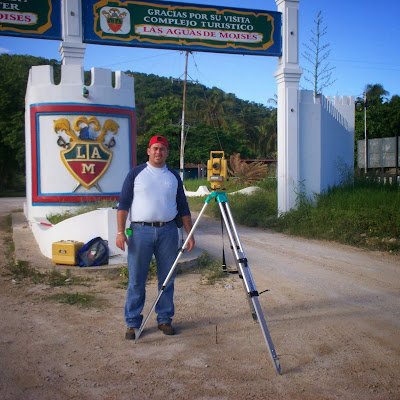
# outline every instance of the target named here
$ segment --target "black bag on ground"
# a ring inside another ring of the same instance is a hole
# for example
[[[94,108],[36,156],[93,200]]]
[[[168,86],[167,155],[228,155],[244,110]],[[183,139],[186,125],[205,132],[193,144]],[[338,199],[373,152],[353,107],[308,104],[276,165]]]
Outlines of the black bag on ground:
[[[95,237],[85,244],[78,250],[77,255],[77,262],[80,267],[100,266],[108,264],[109,260],[109,252],[108,243],[100,237]]]

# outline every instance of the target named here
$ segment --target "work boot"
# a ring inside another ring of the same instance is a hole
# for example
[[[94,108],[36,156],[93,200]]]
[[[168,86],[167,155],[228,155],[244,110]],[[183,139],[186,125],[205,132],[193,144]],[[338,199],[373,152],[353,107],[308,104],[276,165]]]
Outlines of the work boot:
[[[125,339],[130,340],[135,340],[135,328],[131,327],[128,327],[126,331],[125,338]]]
[[[175,330],[174,329],[170,323],[162,323],[158,325],[158,329],[162,331],[164,335],[173,335],[175,334]]]

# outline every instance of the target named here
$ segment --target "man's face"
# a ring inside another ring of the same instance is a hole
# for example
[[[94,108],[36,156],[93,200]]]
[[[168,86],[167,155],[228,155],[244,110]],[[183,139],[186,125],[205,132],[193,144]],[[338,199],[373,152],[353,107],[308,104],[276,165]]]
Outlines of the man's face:
[[[168,148],[162,144],[158,143],[154,143],[150,148],[147,148],[147,153],[149,157],[149,164],[155,167],[162,167],[165,165],[168,154]]]

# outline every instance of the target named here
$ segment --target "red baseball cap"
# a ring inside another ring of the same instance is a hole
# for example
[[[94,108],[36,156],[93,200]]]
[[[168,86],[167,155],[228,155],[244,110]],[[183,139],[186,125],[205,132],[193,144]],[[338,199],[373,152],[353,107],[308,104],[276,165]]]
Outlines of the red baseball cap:
[[[159,135],[156,135],[152,137],[149,142],[148,147],[149,148],[154,144],[159,143],[163,145],[168,148],[169,148],[169,143],[167,139],[163,136]]]

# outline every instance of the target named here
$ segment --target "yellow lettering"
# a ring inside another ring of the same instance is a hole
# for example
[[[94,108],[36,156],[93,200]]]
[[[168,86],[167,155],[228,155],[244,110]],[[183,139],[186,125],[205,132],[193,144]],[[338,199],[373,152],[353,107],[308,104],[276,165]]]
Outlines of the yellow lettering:
[[[95,164],[82,164],[82,174],[86,174],[87,173],[94,175],[95,173]]]

